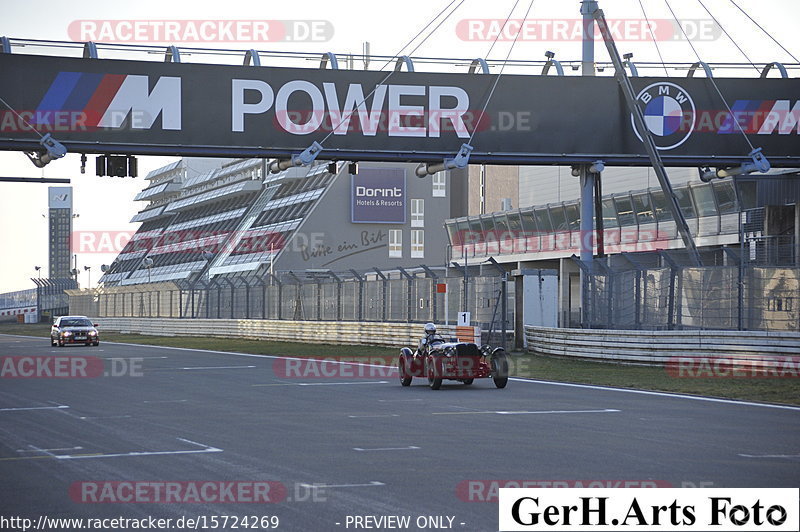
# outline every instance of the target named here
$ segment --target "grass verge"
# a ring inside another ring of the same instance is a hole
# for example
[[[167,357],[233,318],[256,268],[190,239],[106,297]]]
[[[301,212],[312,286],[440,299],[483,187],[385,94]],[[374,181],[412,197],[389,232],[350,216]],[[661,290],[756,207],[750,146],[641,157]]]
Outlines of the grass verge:
[[[650,390],[776,403],[800,405],[800,378],[677,378],[670,376],[662,366],[634,366],[522,354],[514,354],[512,358],[512,376],[566,382]],[[324,344],[281,342],[264,340],[230,339],[199,337],[165,337],[101,332],[101,341],[124,342],[141,344],[294,357],[370,357],[370,362],[381,360],[392,363],[398,352],[397,348],[358,345],[346,346]],[[16,334],[45,337],[49,336],[49,326],[45,324],[21,324],[1,323],[0,334]]]

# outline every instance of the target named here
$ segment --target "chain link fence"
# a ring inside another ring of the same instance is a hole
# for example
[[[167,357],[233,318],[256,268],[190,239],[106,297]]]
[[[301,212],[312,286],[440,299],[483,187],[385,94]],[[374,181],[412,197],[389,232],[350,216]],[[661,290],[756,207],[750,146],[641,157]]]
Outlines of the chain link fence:
[[[714,266],[710,267],[675,267],[596,272],[588,274],[588,281],[584,287],[584,327],[615,329],[696,329],[800,331],[800,268],[748,266]]]
[[[341,274],[308,277],[302,272],[287,272],[275,276],[253,277],[232,277],[203,281],[177,283],[173,282],[105,287],[89,290],[69,290],[70,313],[99,317],[200,318],[356,321],[456,324],[458,312],[470,311],[472,325],[479,325],[484,331],[501,330],[500,296],[503,281],[500,276],[469,275],[465,301],[465,283],[462,277],[437,277],[405,273],[397,278],[392,274],[368,275],[352,273],[348,278]],[[507,326],[512,329],[514,321],[514,285],[507,282]]]
[[[659,252],[659,263],[666,266],[645,266],[632,255],[621,254],[622,260],[595,260],[589,265],[578,262],[584,274],[582,327],[624,329],[696,329],[800,331],[800,252],[794,234],[767,235],[769,227],[779,217],[762,208],[741,212],[740,233],[742,245],[723,249],[723,265],[697,267],[687,266],[681,252]]]

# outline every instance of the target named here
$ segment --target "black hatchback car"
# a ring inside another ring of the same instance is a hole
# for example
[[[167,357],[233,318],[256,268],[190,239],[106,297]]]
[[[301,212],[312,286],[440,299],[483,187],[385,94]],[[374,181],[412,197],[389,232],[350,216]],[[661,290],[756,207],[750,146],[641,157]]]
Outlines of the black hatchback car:
[[[62,347],[68,344],[78,344],[99,346],[99,334],[96,328],[98,324],[93,324],[91,320],[85,316],[63,316],[56,319],[51,329],[51,333],[50,338],[52,346],[57,346]]]

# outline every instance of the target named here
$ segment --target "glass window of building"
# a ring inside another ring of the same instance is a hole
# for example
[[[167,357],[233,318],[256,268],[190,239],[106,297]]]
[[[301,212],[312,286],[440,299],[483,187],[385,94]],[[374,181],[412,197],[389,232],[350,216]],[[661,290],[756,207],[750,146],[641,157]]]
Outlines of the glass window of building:
[[[686,218],[692,218],[696,217],[694,206],[692,200],[691,193],[688,187],[675,188],[674,191],[675,197],[681,210]]]
[[[716,202],[711,184],[703,184],[690,187],[693,194],[697,210],[698,216],[702,217],[709,216],[715,216],[717,212]]]
[[[508,226],[509,230],[513,232],[515,237],[519,236],[522,230],[522,225],[521,216],[520,212],[516,211],[514,212],[508,212],[506,216],[508,221]]]
[[[494,214],[495,224],[495,231],[499,234],[506,233],[508,230],[508,226],[507,217],[505,213],[501,213]]]
[[[424,199],[411,199],[411,227],[424,227]]]
[[[662,190],[652,190],[650,193],[653,210],[657,220],[660,222],[673,220],[672,213],[667,204],[664,194]]]
[[[536,219],[536,223],[540,232],[545,233],[552,233],[553,231],[552,225],[550,220],[549,213],[547,208],[538,208],[540,209],[535,209],[534,214]]]
[[[602,207],[603,225],[604,229],[609,228],[614,228],[619,227],[619,223],[617,217],[617,213],[612,198],[606,198],[602,200]]]
[[[716,181],[712,182],[713,189],[715,193],[720,214],[727,214],[737,212],[737,204],[735,192],[732,180],[726,180],[724,181]]]
[[[566,217],[568,227],[570,231],[578,231],[580,228],[580,216],[578,204],[571,204],[565,205]]]
[[[389,230],[389,257],[396,258],[402,258],[402,230]]]
[[[461,240],[458,234],[457,224],[453,222],[447,222],[445,226],[449,241],[450,245],[461,245]]]
[[[643,192],[632,196],[634,210],[639,224],[655,223],[655,216],[651,205],[649,193]]]
[[[556,232],[564,232],[568,230],[566,215],[564,211],[563,205],[559,204],[557,205],[549,206],[550,216],[553,227]]]
[[[411,230],[411,258],[424,258],[424,231],[419,229],[415,230]]]
[[[489,216],[482,217],[480,221],[483,225],[484,236],[484,240],[489,240],[489,235],[495,231],[495,226],[493,217],[491,215]]]
[[[432,177],[432,197],[446,197],[446,172],[436,172]]]
[[[485,241],[485,236],[483,226],[479,217],[470,218],[464,235],[466,243],[476,243]]]
[[[616,207],[619,223],[622,226],[627,226],[636,225],[636,221],[633,210],[630,195],[613,196]]]
[[[523,230],[528,233],[532,234],[537,232],[537,228],[535,219],[533,211],[529,210],[521,212],[521,218]]]

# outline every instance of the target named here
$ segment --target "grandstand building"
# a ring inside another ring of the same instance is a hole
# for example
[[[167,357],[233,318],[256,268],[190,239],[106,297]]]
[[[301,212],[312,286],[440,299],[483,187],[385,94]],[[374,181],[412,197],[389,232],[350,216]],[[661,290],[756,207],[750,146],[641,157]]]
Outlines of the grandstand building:
[[[106,267],[101,281],[106,287],[177,281],[211,280],[233,276],[265,276],[287,271],[324,270],[337,271],[379,269],[391,270],[425,263],[444,264],[447,253],[447,239],[443,229],[445,219],[459,213],[457,195],[450,194],[449,176],[444,172],[425,180],[414,177],[412,164],[376,164],[320,163],[311,167],[293,168],[274,174],[268,172],[264,159],[224,160],[184,158],[147,174],[148,185],[134,199],[149,202],[131,221],[143,224],[111,265]]]
[[[470,167],[469,180],[480,185],[472,188],[469,214],[446,221],[450,260],[479,264],[491,257],[517,277],[517,291],[522,294],[522,277],[545,270],[554,271],[558,280],[558,325],[564,326],[580,325],[582,303],[579,261],[582,237],[594,242],[596,252],[600,251],[596,235],[581,235],[579,181],[567,167]],[[766,175],[755,174],[704,183],[695,168],[669,168],[668,173],[679,205],[686,219],[705,266],[733,266],[741,259],[746,263],[775,266],[800,266],[800,176],[796,169],[775,170]],[[603,259],[596,259],[603,271],[620,266],[630,268],[667,267],[672,264],[687,265],[683,244],[652,168],[611,167],[603,171],[601,209]],[[501,186],[488,188],[484,183],[493,183],[496,174]],[[522,297],[517,297],[518,312],[522,310]]]

